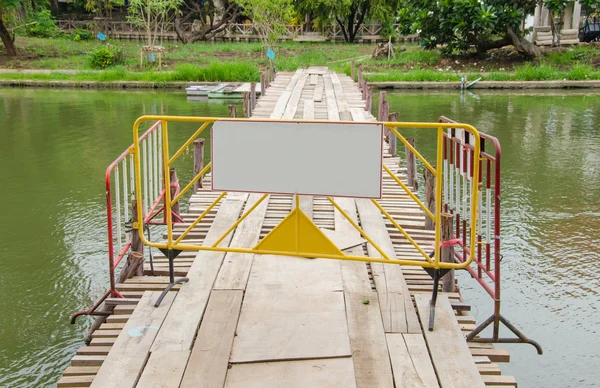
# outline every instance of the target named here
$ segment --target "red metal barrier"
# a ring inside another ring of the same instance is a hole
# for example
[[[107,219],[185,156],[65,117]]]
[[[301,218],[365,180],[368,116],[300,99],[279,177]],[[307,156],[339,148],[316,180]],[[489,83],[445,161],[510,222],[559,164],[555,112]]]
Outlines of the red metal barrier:
[[[470,143],[469,134],[451,129],[445,134],[444,145],[444,171],[448,173],[444,177],[444,192],[442,209],[455,215],[455,237],[460,248],[455,249],[455,258],[462,263],[471,253],[465,240],[473,226],[477,229],[477,250],[474,254],[472,265],[466,268],[471,275],[494,300],[494,313],[468,335],[467,340],[475,342],[515,343],[528,343],[536,347],[538,354],[542,354],[542,348],[538,343],[526,337],[500,313],[501,301],[501,263],[502,257],[500,249],[501,221],[500,207],[501,179],[501,147],[498,139],[480,131],[481,144],[479,176],[473,177],[474,148]],[[473,179],[477,179],[479,190],[478,225],[470,225],[464,214],[468,214],[466,207],[467,202],[461,199],[467,197],[466,192],[461,196],[461,190],[467,190],[471,185],[465,183]],[[499,330],[501,321],[518,338],[500,338]],[[490,338],[477,337],[489,324],[493,324],[493,332]],[[457,123],[447,117],[441,116],[438,122],[447,123]],[[483,209],[485,209],[485,225],[483,221]],[[486,201],[485,206],[481,206],[484,197]]]
[[[123,297],[116,288],[116,269],[131,247],[130,231],[126,229],[131,227],[129,217],[130,194],[133,190],[133,182],[131,178],[133,174],[133,159],[129,157],[129,173],[128,171],[127,160],[131,153],[132,145],[108,166],[105,176],[105,187],[107,219],[108,251],[108,260],[110,288],[90,309],[77,312],[71,318],[72,324],[80,315],[109,315],[103,312],[96,311],[107,297]],[[145,211],[144,223],[148,225],[160,225],[165,223],[164,218],[158,221],[154,221],[164,208],[164,191],[162,182],[162,147],[160,141],[161,122],[157,121],[139,137],[140,144],[144,144],[145,180],[145,185],[153,185],[145,191],[152,193],[145,201],[153,203]],[[121,206],[120,194],[123,191],[123,206]],[[126,240],[123,245],[122,243],[123,233]],[[120,179],[120,174],[123,174],[123,180]],[[113,222],[116,214],[117,222]],[[122,221],[121,217],[122,213],[125,217]],[[118,243],[115,248],[115,239]]]

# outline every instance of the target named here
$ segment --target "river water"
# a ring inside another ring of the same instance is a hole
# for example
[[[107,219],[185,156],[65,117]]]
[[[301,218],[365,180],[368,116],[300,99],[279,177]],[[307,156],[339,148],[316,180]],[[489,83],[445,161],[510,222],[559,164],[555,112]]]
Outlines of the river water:
[[[0,387],[52,386],[82,341],[90,321],[83,319],[71,326],[68,319],[73,312],[90,306],[107,288],[103,175],[108,164],[131,143],[131,123],[142,114],[226,116],[227,105],[186,101],[182,94],[139,92],[0,89],[0,181],[3,189],[0,204]],[[538,356],[530,345],[510,345],[511,364],[502,366],[504,373],[514,375],[522,388],[547,387],[593,387],[600,378],[599,292],[600,232],[600,94],[544,91],[523,93],[480,92],[462,95],[458,92],[417,92],[388,94],[392,110],[399,112],[401,121],[435,121],[442,114],[475,127],[500,139],[503,149],[503,185],[502,190],[503,314],[526,334],[541,343],[546,354]],[[492,303],[475,282],[460,277],[465,298],[474,305],[472,313],[480,322],[490,315]],[[434,152],[429,133],[409,131],[426,155]],[[174,136],[185,137],[190,131],[183,130]]]

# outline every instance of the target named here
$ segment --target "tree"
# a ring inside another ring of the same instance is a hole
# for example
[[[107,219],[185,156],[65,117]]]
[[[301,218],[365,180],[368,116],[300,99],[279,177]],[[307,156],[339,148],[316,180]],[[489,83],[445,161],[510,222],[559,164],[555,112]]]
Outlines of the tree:
[[[441,45],[444,52],[449,53],[467,53],[473,46],[479,54],[493,48],[497,48],[512,44],[519,53],[532,57],[540,57],[540,49],[524,38],[525,31],[521,28],[525,16],[532,13],[536,4],[536,0],[404,0],[399,13],[399,21],[403,33],[419,33],[422,42],[427,49],[434,49]]]
[[[96,14],[96,17],[100,19],[101,25],[102,30],[106,32],[108,29],[107,21],[112,17],[112,9],[119,6],[123,6],[126,2],[123,0],[85,0],[84,7],[88,12],[92,12]]]
[[[179,9],[183,0],[130,0],[129,5],[129,9],[127,19],[131,22],[145,29],[147,36],[147,46],[155,46],[156,40],[159,32],[163,32],[166,26],[175,16]]]
[[[344,36],[346,42],[353,43],[359,30],[361,25],[366,21],[371,20],[377,20],[383,22],[389,21],[394,15],[399,4],[399,0],[296,0],[296,6],[300,12],[315,15],[322,21],[331,20],[336,22],[340,28]]]
[[[240,12],[237,4],[231,1],[197,0],[184,0],[180,8],[180,12],[176,13],[174,25],[175,30],[180,40],[184,43],[192,43],[199,40],[207,40],[226,29],[229,23],[237,18]],[[200,25],[198,29],[192,28],[191,32],[185,31],[183,25],[195,19],[199,20]]]
[[[262,42],[265,47],[274,47],[277,41],[286,31],[285,25],[290,23],[293,18],[294,11],[292,3],[292,0],[234,0],[243,10],[243,14],[252,20],[253,25],[257,32]]]
[[[6,27],[4,21],[5,15],[7,10],[14,8],[19,4],[19,0],[0,0],[0,38],[5,48],[6,53],[9,57],[13,57],[18,56],[18,51],[14,43],[13,38]]]

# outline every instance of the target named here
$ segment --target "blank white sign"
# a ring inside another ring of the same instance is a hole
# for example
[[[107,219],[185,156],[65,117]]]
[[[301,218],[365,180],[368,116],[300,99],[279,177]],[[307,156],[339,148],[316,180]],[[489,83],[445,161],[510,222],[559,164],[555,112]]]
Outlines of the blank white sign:
[[[381,198],[382,170],[382,152],[383,130],[381,124],[314,122],[309,123],[233,121],[215,121],[212,131],[212,181],[214,190],[271,193],[277,193],[374,198]]]

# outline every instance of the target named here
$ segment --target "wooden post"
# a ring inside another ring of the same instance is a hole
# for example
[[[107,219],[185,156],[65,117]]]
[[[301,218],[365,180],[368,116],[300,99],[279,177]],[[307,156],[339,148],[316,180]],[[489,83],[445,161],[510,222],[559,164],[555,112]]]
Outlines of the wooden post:
[[[251,83],[250,84],[250,98],[251,108],[253,111],[256,105],[256,84],[257,83],[253,82]]]
[[[408,186],[412,186],[415,192],[418,188],[417,173],[416,160],[416,156],[409,148],[405,146],[405,155],[407,174],[407,182]],[[407,138],[406,140],[414,149],[415,142],[415,138]],[[430,173],[430,171],[426,169],[425,171]],[[433,183],[435,186],[435,179]],[[426,185],[427,188],[427,182]]]
[[[178,180],[176,170],[175,168],[170,168],[170,183],[171,185],[170,190],[171,200],[174,198],[178,190]],[[179,202],[174,203],[171,208],[172,213],[177,214],[175,215],[180,216],[180,206]]]
[[[436,212],[435,196],[435,192],[436,180],[435,176],[429,169],[425,168],[424,174],[425,184],[425,205],[430,212],[435,216]],[[426,216],[425,228],[428,230],[435,230],[435,222],[430,217]]]
[[[447,241],[454,238],[453,227],[454,224],[453,219],[453,215],[448,213],[441,213],[441,224],[440,231],[441,241]],[[454,270],[450,270],[442,279],[442,292],[455,292],[455,275]],[[454,248],[450,246],[441,249],[440,256],[440,262],[453,263],[454,261]]]
[[[138,229],[133,229],[131,233],[131,252],[138,252],[143,254],[144,246],[140,238]],[[133,199],[131,203],[132,223],[138,222],[138,211],[137,200]]]
[[[367,92],[366,93],[366,101],[365,110],[370,113],[372,109],[372,88],[367,86],[365,88]]]
[[[194,147],[194,177],[204,168],[204,139],[197,139],[193,141]],[[197,188],[202,188],[202,177],[193,186],[194,193],[199,189]],[[235,105],[234,106],[235,109]]]
[[[351,76],[353,83],[355,80],[355,63],[353,59],[351,62]]]
[[[251,116],[250,99],[250,93],[248,92],[244,92],[243,99],[243,106],[244,116],[245,118],[249,118]]]
[[[229,117],[234,118],[236,117],[236,106],[233,104],[231,104],[228,106],[229,110]]]
[[[359,67],[358,72],[358,78],[357,83],[358,81],[359,87],[361,87],[362,89],[363,74],[362,74],[363,72],[361,67]]]
[[[266,76],[265,76],[264,72],[261,72],[260,77],[261,92],[261,96],[265,96],[266,94],[266,84],[265,80]]]
[[[397,156],[397,137],[393,133],[389,132],[389,142],[388,140],[390,153],[393,157]],[[398,114],[397,112],[393,112],[389,114],[389,121],[392,122],[397,122],[398,118]]]
[[[380,91],[378,107],[378,113],[377,117],[378,121],[384,121],[385,116],[384,112],[386,99],[386,95],[387,95],[386,91]]]
[[[271,69],[270,64],[267,68],[266,75],[266,87],[267,89],[270,85],[271,75]]]

